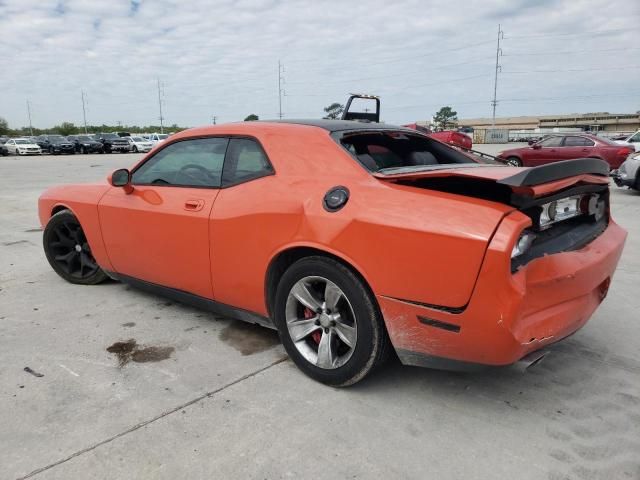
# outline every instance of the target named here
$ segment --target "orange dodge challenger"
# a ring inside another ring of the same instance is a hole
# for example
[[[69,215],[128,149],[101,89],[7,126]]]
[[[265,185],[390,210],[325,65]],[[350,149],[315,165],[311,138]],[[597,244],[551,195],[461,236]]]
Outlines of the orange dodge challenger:
[[[364,378],[394,350],[404,364],[464,370],[482,365],[507,365],[531,356],[582,327],[606,295],[627,235],[610,217],[607,163],[593,159],[563,161],[534,168],[509,167],[463,152],[413,130],[389,125],[337,120],[308,121],[250,122],[195,128],[171,137],[130,169],[117,170],[105,181],[93,184],[61,186],[47,190],[39,199],[39,217],[44,228],[44,249],[51,266],[62,278],[76,284],[96,284],[110,277],[209,310],[276,329],[291,359],[308,376],[332,386],[347,386]]]

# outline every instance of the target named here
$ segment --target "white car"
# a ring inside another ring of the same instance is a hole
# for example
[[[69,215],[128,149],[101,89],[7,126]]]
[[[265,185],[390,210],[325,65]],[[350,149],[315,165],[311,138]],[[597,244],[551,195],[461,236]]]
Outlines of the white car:
[[[151,150],[154,145],[150,140],[147,140],[139,136],[128,136],[130,137],[125,137],[129,142],[131,146],[131,152],[138,152],[145,153]]]
[[[149,141],[151,141],[154,146],[159,143],[163,142],[167,139],[169,135],[167,134],[161,134],[155,133],[148,136]]]
[[[615,140],[615,143],[627,146],[633,147],[636,151],[640,151],[640,129],[633,134],[627,138],[623,140]]]
[[[10,154],[19,155],[32,155],[30,154],[38,155],[42,154],[41,147],[33,142],[32,140],[24,138],[19,138],[17,139],[11,139],[6,142],[5,145],[7,149]]]

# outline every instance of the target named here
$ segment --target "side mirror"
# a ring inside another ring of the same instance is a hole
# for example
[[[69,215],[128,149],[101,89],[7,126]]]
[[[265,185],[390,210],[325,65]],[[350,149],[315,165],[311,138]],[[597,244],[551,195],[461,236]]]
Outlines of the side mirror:
[[[542,148],[541,145],[537,144],[533,144],[532,147],[533,149],[537,150]]]
[[[129,169],[119,169],[114,171],[109,178],[109,182],[112,186],[117,187],[123,187],[126,193],[128,194],[132,192],[133,188],[130,183],[131,179],[131,175]]]

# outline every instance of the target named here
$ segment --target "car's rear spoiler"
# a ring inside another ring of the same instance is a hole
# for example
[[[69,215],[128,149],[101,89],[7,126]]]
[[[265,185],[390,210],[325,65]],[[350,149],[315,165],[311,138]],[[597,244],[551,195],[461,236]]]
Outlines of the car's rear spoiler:
[[[512,176],[497,181],[496,183],[514,187],[520,187],[533,186],[551,182],[585,174],[598,175],[608,177],[610,168],[608,164],[600,159],[590,158],[577,159],[561,161],[526,169]]]

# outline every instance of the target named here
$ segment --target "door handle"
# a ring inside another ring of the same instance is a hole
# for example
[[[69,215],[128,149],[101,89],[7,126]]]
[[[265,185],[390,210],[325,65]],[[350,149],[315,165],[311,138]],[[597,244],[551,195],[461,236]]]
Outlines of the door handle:
[[[187,200],[184,205],[184,209],[190,211],[198,211],[202,209],[204,205],[204,200]]]

